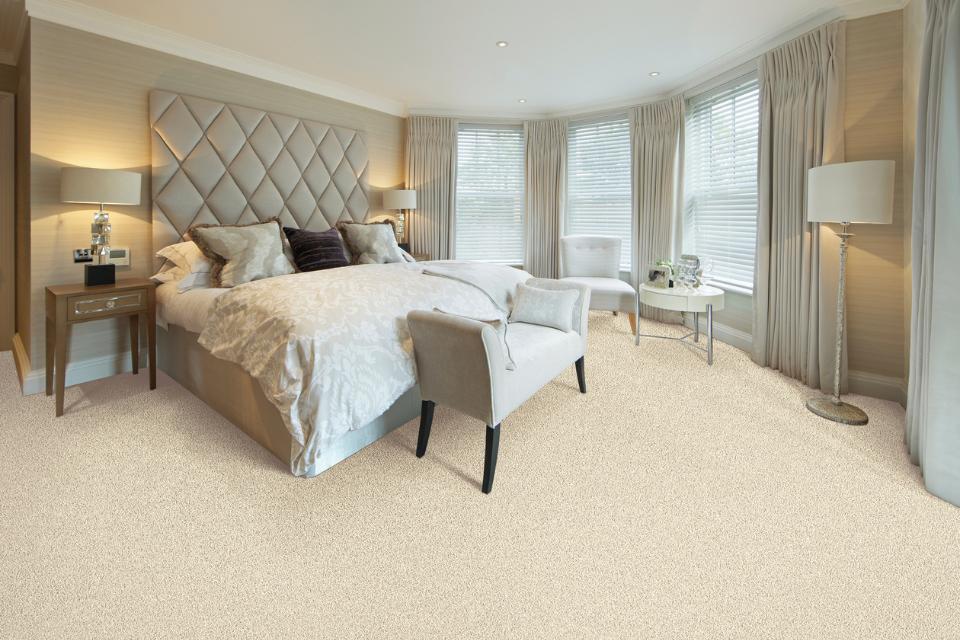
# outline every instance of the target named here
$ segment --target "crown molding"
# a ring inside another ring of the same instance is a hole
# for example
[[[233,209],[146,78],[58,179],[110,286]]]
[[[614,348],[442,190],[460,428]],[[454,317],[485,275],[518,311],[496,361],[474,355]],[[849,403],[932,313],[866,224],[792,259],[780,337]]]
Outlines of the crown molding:
[[[466,113],[452,109],[433,109],[421,106],[408,108],[411,115],[431,115],[455,117],[462,119],[499,120],[517,121],[556,118],[585,118],[620,111],[680,94],[694,95],[749,71],[763,53],[784,44],[805,33],[835,20],[850,20],[903,9],[911,0],[855,0],[830,10],[816,12],[805,17],[787,29],[760,36],[716,58],[709,63],[680,77],[671,89],[654,94],[635,95],[598,102],[586,103],[569,108],[536,113],[496,112]]]
[[[403,102],[374,94],[292,68],[115,14],[71,0],[26,0],[26,7],[30,17],[81,30],[209,65],[277,83],[400,117],[407,116],[406,106]]]

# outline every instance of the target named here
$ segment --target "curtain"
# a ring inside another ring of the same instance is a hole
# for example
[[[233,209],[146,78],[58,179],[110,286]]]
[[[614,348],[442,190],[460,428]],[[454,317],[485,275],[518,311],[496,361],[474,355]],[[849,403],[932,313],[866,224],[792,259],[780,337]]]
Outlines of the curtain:
[[[630,113],[632,157],[634,248],[632,259],[634,283],[638,284],[645,281],[648,267],[659,259],[671,259],[673,252],[673,234],[680,199],[681,185],[680,175],[684,114],[684,102],[681,95],[670,99],[633,108]],[[641,315],[660,321],[676,320],[676,313],[642,305]]]
[[[808,169],[824,164],[843,161],[845,60],[845,22],[832,22],[763,55],[759,64],[761,120],[759,162],[759,203],[753,301],[753,360],[826,392],[832,388],[835,359],[835,323],[839,246],[833,233],[817,224],[806,222],[806,190]],[[844,359],[840,382],[845,382]]]
[[[417,193],[417,208],[411,215],[408,223],[411,253],[428,254],[433,261],[452,258],[454,235],[454,198],[455,190],[457,125],[454,119],[442,117],[410,116],[407,125],[406,156],[406,185],[408,189],[415,189]]]
[[[960,393],[960,333],[960,291],[954,282],[957,269],[956,248],[960,243],[960,93],[960,2],[956,0],[927,0],[927,15],[922,55],[914,178],[912,233],[913,274],[910,358],[905,438],[912,460],[921,466],[928,491],[960,507]]]
[[[525,256],[524,269],[536,277],[547,278],[557,278],[559,273],[559,239],[562,233],[562,214],[564,205],[567,153],[567,120],[545,120],[524,122],[526,169]]]

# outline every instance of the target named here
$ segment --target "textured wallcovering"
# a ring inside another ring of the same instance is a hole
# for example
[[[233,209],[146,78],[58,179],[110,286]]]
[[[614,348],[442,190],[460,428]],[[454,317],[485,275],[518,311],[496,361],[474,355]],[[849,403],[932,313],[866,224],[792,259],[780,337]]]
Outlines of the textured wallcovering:
[[[358,131],[236,105],[154,90],[150,95],[150,119],[153,154],[152,192],[153,200],[154,251],[176,241],[193,224],[248,224],[277,217],[284,226],[323,231],[342,221],[364,221],[369,210],[367,145]]]

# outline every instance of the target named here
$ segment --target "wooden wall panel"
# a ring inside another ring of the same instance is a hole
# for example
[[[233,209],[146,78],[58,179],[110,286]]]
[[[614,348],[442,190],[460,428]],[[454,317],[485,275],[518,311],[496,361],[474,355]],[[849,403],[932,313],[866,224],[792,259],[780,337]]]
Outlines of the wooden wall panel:
[[[17,62],[18,70],[18,82],[16,98],[16,116],[15,167],[16,193],[15,228],[16,310],[15,327],[21,346],[20,353],[29,358],[31,331],[30,302],[31,296],[30,258],[31,254],[30,237],[31,222],[30,213],[30,174],[31,154],[30,131],[31,99],[31,35],[28,23]],[[30,366],[29,362],[18,359],[18,371],[23,375],[23,369]]]
[[[896,11],[849,21],[847,29],[847,100],[845,118],[846,161],[888,159],[897,161],[894,220],[892,225],[854,225],[849,259],[847,288],[849,370],[902,379],[904,370],[903,201],[902,125],[903,120],[902,53],[902,11]]]
[[[63,26],[32,19],[32,76],[33,110],[31,120],[33,141],[32,182],[32,361],[37,368],[43,361],[43,287],[82,280],[82,268],[72,263],[71,250],[88,245],[90,218],[88,208],[59,203],[59,170],[66,165],[132,169],[143,173],[142,203],[138,206],[111,208],[113,231],[112,246],[131,248],[132,262],[129,268],[118,269],[118,277],[151,275],[150,137],[148,123],[148,91],[158,88],[287,114],[360,130],[365,134],[370,151],[372,191],[399,186],[403,180],[404,119]],[[75,328],[70,353],[74,361],[125,352],[127,346],[119,325],[99,321]],[[372,202],[375,215],[380,199],[375,193]]]

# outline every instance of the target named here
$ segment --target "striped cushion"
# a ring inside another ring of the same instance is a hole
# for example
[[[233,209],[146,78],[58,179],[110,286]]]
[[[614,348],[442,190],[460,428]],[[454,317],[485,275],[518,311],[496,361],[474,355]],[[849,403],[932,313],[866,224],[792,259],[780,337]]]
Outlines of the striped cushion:
[[[284,227],[283,230],[289,241],[296,265],[301,272],[307,272],[345,266],[349,264],[345,256],[341,237],[337,229],[333,228],[320,232]]]

